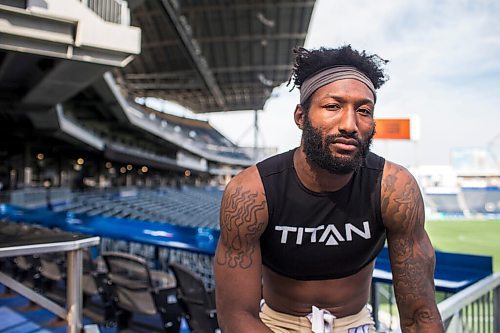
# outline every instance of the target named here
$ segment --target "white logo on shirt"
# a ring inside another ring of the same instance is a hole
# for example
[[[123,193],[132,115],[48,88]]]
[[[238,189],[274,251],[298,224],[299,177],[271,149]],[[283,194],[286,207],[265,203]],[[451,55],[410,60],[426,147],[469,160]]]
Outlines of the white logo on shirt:
[[[300,245],[304,242],[317,243],[315,242],[324,243],[327,245],[339,245],[339,242],[348,241],[353,241],[353,233],[365,239],[371,239],[370,225],[368,221],[364,221],[363,224],[363,230],[359,229],[351,223],[345,223],[345,233],[341,234],[334,224],[322,225],[314,228],[306,227],[279,226],[275,226],[275,230],[281,232],[281,243],[286,244],[290,238],[292,242],[295,234],[295,243]],[[310,238],[306,236],[310,234]]]

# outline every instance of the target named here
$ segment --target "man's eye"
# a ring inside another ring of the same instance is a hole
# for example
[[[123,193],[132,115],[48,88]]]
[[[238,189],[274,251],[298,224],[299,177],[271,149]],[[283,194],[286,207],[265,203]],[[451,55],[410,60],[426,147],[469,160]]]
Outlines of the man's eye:
[[[369,109],[364,108],[360,108],[359,110],[358,108],[358,112],[363,114],[370,115],[372,114],[372,111]]]
[[[341,107],[337,104],[327,104],[329,105],[325,105],[324,108],[331,110],[341,109],[339,108]]]

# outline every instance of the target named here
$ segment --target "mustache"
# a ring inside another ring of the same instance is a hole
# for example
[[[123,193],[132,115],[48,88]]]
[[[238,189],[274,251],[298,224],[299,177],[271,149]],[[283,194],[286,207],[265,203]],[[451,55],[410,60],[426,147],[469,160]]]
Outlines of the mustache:
[[[325,141],[325,142],[327,145],[332,144],[339,138],[349,139],[353,139],[357,141],[359,147],[360,146],[362,145],[364,141],[359,136],[354,133],[346,133],[344,134],[340,134],[330,135],[326,136]]]

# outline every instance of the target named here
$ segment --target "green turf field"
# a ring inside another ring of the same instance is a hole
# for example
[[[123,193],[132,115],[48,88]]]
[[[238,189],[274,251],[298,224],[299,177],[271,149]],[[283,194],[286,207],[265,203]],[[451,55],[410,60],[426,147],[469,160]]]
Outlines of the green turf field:
[[[494,271],[500,272],[500,220],[438,220],[436,221],[426,221],[426,229],[434,246],[437,250],[449,252],[485,255],[493,256]]]

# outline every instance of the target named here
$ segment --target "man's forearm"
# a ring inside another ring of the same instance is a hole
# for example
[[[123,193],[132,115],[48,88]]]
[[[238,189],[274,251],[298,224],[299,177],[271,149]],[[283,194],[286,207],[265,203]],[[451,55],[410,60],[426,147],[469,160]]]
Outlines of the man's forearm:
[[[423,307],[413,312],[411,316],[406,315],[401,315],[400,325],[403,333],[435,333],[439,333],[444,332],[444,328],[442,322],[441,317],[436,307],[429,308],[427,307]]]

